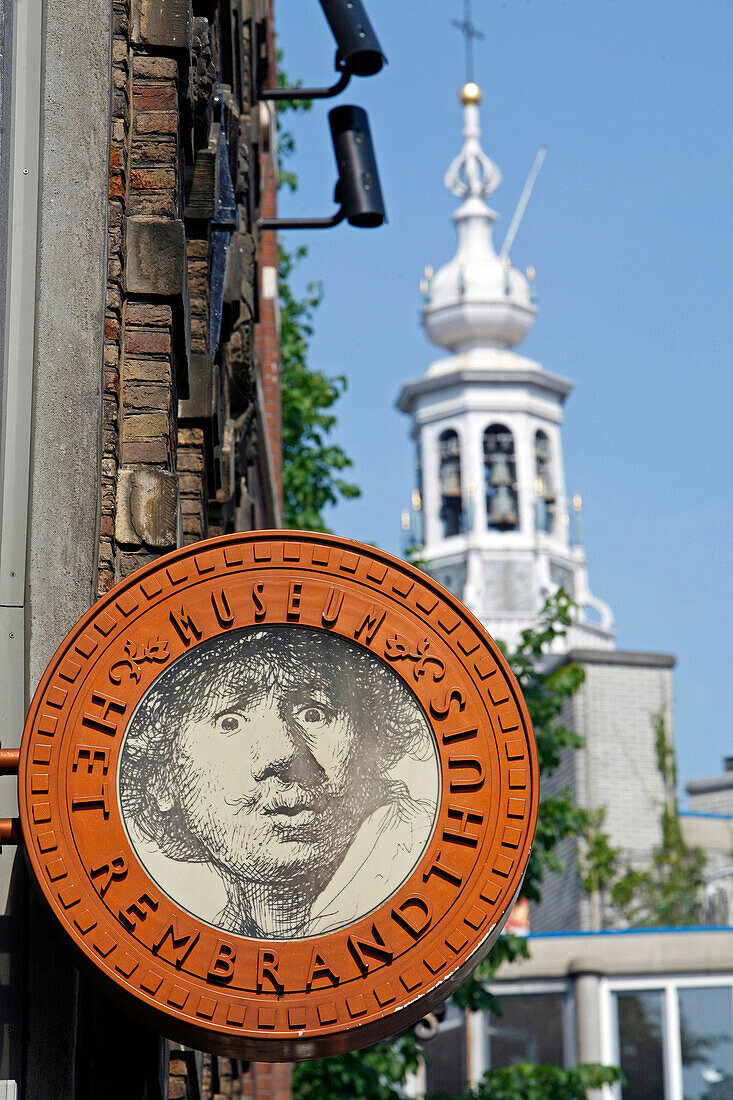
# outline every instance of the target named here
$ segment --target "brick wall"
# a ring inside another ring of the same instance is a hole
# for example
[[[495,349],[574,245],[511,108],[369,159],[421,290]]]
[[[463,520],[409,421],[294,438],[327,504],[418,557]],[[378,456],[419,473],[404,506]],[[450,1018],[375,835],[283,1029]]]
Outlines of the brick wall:
[[[606,806],[605,827],[614,845],[621,848],[626,859],[635,864],[646,864],[652,849],[661,839],[660,818],[665,799],[664,783],[658,769],[655,748],[654,718],[659,714],[664,714],[667,736],[671,741],[674,735],[672,705],[671,669],[665,668],[594,664],[586,667],[586,681],[582,689],[586,704],[586,728],[580,731],[587,736],[587,751],[591,772],[589,801],[593,806]]]
[[[113,0],[113,91],[110,142],[107,312],[105,322],[102,462],[98,589],[100,595],[129,573],[174,546],[228,530],[275,525],[279,511],[280,441],[278,298],[260,294],[260,270],[277,268],[275,235],[267,234],[258,251],[253,215],[260,206],[273,215],[276,199],[275,179],[250,140],[251,118],[249,59],[252,24],[245,19],[239,35],[231,36],[232,12],[227,2],[203,6],[209,15],[189,17],[183,0],[164,0],[154,7],[139,0]],[[272,10],[260,2],[254,10],[269,17],[257,25],[267,82],[275,79]],[[230,179],[230,201],[223,216],[221,180]],[[262,378],[263,405],[259,408],[255,376]],[[218,324],[212,327],[212,292],[216,300]],[[259,181],[270,180],[266,194],[258,195]]]
[[[576,868],[576,846],[573,839],[565,839],[556,846],[555,853],[564,864],[564,871],[547,874],[541,886],[542,901],[540,905],[530,904],[530,928],[533,933],[586,927],[582,910],[583,897]],[[584,789],[582,773],[583,762],[580,751],[566,750],[562,755],[559,767],[551,777],[542,777],[540,795],[541,799],[554,795],[565,789],[569,789],[574,805],[584,805]],[[562,723],[574,731],[582,724],[577,711],[578,699],[577,694],[574,699],[566,702],[561,719]]]
[[[695,812],[709,814],[733,814],[733,784],[725,788],[703,792],[697,792],[689,795],[689,810]]]
[[[267,433],[274,464],[276,485],[280,486],[281,472],[281,419],[280,386],[279,310],[277,290],[277,274],[279,270],[277,237],[275,232],[269,231],[261,234],[260,245],[259,289],[260,297],[260,319],[256,333],[256,343],[262,386],[267,412],[266,419]],[[262,168],[266,184],[262,197],[261,213],[263,217],[272,218],[277,216],[277,173],[268,162],[270,156],[264,156]],[[274,86],[277,79],[274,42],[270,36],[268,48],[269,63],[266,78],[268,86]],[[270,1],[270,13],[269,32],[272,37],[272,5]],[[281,493],[278,491],[278,504],[282,503]]]
[[[207,486],[205,464],[205,446],[203,429],[197,428],[179,428],[177,438],[177,469],[179,480],[180,503],[182,516],[183,543],[187,544],[197,541],[208,533],[207,508]]]
[[[291,1096],[290,1081],[290,1069],[289,1065],[277,1063],[253,1063],[249,1072],[242,1081],[242,1089],[241,1096],[255,1100],[290,1100]]]
[[[169,1100],[228,1100],[241,1097],[256,1100],[292,1100],[289,1063],[249,1063],[230,1058],[198,1053],[184,1048],[174,1048],[170,1055],[170,1073],[168,1091]]]
[[[150,560],[176,546],[226,531],[276,525],[280,498],[279,320],[276,284],[277,248],[274,233],[257,242],[255,213],[276,214],[276,178],[253,140],[250,58],[255,58],[265,85],[276,81],[271,0],[254,0],[251,17],[227,0],[188,4],[187,0],[113,0],[112,86],[108,190],[108,260],[104,347],[102,452],[98,576],[99,594]],[[176,1047],[171,1053],[168,1089],[171,1100],[214,1100],[222,1097],[255,1096],[260,1100],[291,1100],[289,1066],[245,1063]],[[106,1032],[104,1000],[95,993],[79,1049],[93,1067],[89,1094],[101,1095],[105,1087],[103,1060],[93,1053],[94,1036]]]
[[[130,116],[129,74],[129,4],[124,0],[113,0],[112,10],[113,28],[112,61],[112,114],[109,155],[108,198],[108,253],[107,296],[104,331],[103,406],[101,479],[101,511],[98,568],[98,594],[102,596],[116,581],[114,528],[119,450],[120,340],[121,333],[123,296],[123,258],[125,199],[127,181]]]
[[[566,751],[556,775],[543,783],[542,795],[569,787],[576,805],[589,809],[605,808],[603,828],[614,847],[620,848],[621,862],[640,867],[648,863],[653,847],[660,842],[660,818],[665,796],[664,785],[656,763],[654,715],[664,714],[668,739],[674,737],[671,667],[650,656],[646,665],[635,655],[625,664],[622,653],[613,653],[606,663],[600,655],[591,662],[579,660],[587,678],[566,706],[563,722],[585,738],[585,748]],[[565,864],[565,871],[548,875],[542,888],[542,903],[531,910],[531,931],[588,930],[618,926],[618,917],[604,898],[590,899],[581,889],[578,875],[576,842],[567,839],[558,846],[557,853]]]

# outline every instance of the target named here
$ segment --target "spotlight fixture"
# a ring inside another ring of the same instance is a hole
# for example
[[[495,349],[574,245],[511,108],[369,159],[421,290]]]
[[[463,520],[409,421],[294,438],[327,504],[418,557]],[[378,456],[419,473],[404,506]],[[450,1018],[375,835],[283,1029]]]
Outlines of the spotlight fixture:
[[[336,69],[341,74],[338,81],[330,87],[310,88],[274,88],[261,90],[260,98],[272,100],[315,99],[332,97],[346,88],[352,75],[371,76],[379,72],[386,60],[361,0],[319,0],[337,44]]]
[[[377,227],[387,220],[367,115],[361,107],[350,105],[341,105],[328,112],[338,172],[334,198],[340,208],[333,216],[319,219],[258,219],[259,230],[331,228],[346,219],[351,225],[366,228]]]

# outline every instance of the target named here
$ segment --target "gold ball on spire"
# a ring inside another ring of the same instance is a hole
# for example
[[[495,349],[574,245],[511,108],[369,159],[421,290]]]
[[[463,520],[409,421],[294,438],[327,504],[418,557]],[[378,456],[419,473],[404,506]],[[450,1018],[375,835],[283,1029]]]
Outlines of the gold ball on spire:
[[[478,105],[482,99],[482,92],[478,85],[474,82],[467,82],[461,90],[460,97],[461,102],[465,105],[473,104]]]

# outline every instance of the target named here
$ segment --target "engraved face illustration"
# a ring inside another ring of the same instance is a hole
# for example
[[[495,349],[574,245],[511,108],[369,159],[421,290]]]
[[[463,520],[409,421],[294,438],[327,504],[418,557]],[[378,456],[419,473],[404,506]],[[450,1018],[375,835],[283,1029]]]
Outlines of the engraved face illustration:
[[[232,699],[212,699],[207,714],[182,725],[177,741],[175,769],[182,781],[178,796],[183,816],[192,833],[206,846],[213,860],[235,873],[268,883],[277,874],[283,882],[305,875],[327,876],[343,855],[343,849],[353,837],[368,808],[375,808],[379,800],[379,778],[369,758],[364,759],[357,727],[357,715],[336,697],[335,685],[322,669],[317,680],[300,685],[266,682]]]
[[[432,830],[440,795],[437,747],[421,707],[393,670],[367,650],[326,632],[304,627],[274,626],[235,631],[200,644],[164,671],[147,691],[131,720],[122,746],[118,779],[123,818],[134,850],[162,888],[197,916],[230,931],[273,938],[317,934],[339,926],[378,905],[396,889],[419,860]]]

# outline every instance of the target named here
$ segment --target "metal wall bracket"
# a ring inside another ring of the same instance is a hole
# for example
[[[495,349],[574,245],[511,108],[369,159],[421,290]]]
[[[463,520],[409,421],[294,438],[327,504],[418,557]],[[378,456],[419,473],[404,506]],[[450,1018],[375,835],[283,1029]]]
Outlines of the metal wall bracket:
[[[288,229],[311,229],[330,228],[339,224],[346,218],[345,211],[341,210],[329,218],[316,219],[306,218],[280,219],[274,218],[259,218],[256,223],[260,231]]]
[[[337,95],[346,88],[350,81],[352,73],[344,71],[338,81],[330,87],[312,88],[305,88],[299,87],[262,89],[259,94],[261,100],[282,101],[323,99],[332,97]]]

